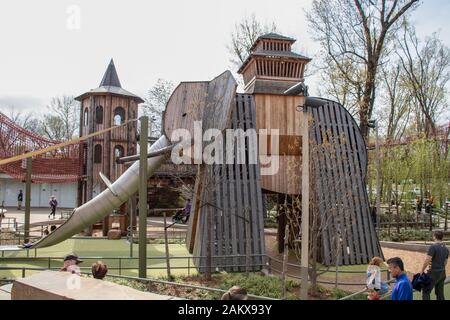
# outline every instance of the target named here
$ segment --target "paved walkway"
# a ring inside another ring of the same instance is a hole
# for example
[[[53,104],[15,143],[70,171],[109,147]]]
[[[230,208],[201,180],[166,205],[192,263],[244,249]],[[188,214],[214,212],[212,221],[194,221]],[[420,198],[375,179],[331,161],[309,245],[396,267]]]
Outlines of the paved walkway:
[[[50,214],[50,209],[44,208],[31,208],[30,213],[30,223],[36,223],[51,220],[48,218],[49,212]],[[25,215],[25,211],[23,210],[17,210],[17,208],[6,208],[8,212],[4,213],[6,218],[12,217],[10,218],[16,218],[17,223],[24,223]],[[71,210],[70,209],[60,208],[56,209],[56,214],[55,219],[57,219],[61,217],[61,211]]]

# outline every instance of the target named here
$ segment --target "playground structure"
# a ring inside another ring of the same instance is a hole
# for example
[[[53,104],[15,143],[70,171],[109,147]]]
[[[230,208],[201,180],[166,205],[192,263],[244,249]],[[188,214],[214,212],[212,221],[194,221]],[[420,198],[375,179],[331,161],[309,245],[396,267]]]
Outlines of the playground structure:
[[[369,212],[368,200],[364,184],[367,164],[366,146],[356,123],[344,107],[334,102],[318,98],[309,98],[303,77],[305,66],[310,59],[292,52],[291,47],[295,40],[275,34],[259,37],[252,48],[252,52],[239,71],[244,76],[245,94],[236,93],[236,83],[230,72],[225,72],[209,82],[182,82],[174,91],[167,105],[164,120],[164,134],[150,148],[150,157],[146,163],[149,177],[166,161],[168,155],[178,142],[170,140],[175,129],[183,128],[193,133],[195,120],[203,120],[202,131],[213,128],[222,132],[226,129],[268,130],[257,139],[266,139],[268,150],[257,150],[258,160],[256,164],[248,163],[251,147],[249,140],[244,141],[245,162],[221,164],[200,164],[197,171],[187,243],[189,251],[199,257],[195,264],[204,272],[208,256],[247,255],[245,261],[233,257],[233,266],[225,259],[214,259],[211,264],[214,269],[236,271],[261,269],[265,252],[263,219],[264,215],[264,194],[278,194],[301,197],[302,178],[310,179],[317,188],[311,189],[312,199],[320,199],[317,209],[321,220],[328,222],[320,234],[321,242],[319,258],[325,264],[365,264],[374,256],[383,256]],[[112,61],[99,87],[78,97],[82,104],[80,119],[80,136],[91,135],[86,143],[74,142],[78,152],[61,153],[67,156],[64,161],[72,164],[73,178],[79,181],[80,206],[74,210],[70,218],[49,235],[32,244],[30,248],[41,248],[53,245],[73,236],[105,218],[118,208],[123,212],[127,211],[126,202],[133,198],[138,189],[139,165],[138,160],[130,166],[115,163],[112,159],[135,154],[137,141],[135,119],[140,98],[122,88]],[[27,142],[26,147],[8,137],[8,148],[2,140],[0,158],[16,157],[25,151],[33,151],[59,143],[36,138],[33,145]],[[302,136],[307,129],[309,137],[308,157],[316,169],[302,167]],[[264,166],[259,163],[262,157],[279,159],[279,169],[271,175],[262,174]],[[24,179],[20,160],[2,165],[1,169],[17,178]],[[46,153],[38,156],[49,161],[60,161],[60,153]],[[2,117],[0,129],[5,124],[27,138],[31,133],[21,131]],[[61,173],[53,172],[47,177],[43,171],[43,181]],[[137,207],[130,201],[128,208],[129,214]],[[301,234],[297,233],[294,240],[301,241]],[[61,150],[71,149],[68,143]],[[300,220],[301,209],[295,212]],[[40,176],[36,174],[33,180],[37,181]],[[99,186],[95,197],[95,185]],[[279,131],[273,135],[271,129]]]

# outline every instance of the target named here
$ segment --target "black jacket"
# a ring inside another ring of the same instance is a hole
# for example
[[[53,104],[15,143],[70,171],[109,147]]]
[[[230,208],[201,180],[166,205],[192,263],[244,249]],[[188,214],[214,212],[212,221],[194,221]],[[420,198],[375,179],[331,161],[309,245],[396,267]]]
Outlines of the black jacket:
[[[414,289],[420,292],[421,290],[426,288],[431,285],[432,281],[432,280],[431,276],[425,273],[419,274],[421,273],[418,273],[413,276],[412,284],[413,288]]]

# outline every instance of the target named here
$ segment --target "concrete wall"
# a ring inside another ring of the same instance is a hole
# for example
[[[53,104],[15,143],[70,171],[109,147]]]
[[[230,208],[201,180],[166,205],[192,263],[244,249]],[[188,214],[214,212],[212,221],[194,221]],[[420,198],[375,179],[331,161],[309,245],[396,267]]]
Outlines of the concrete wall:
[[[77,183],[67,183],[63,184],[32,184],[31,199],[31,207],[49,207],[48,203],[51,195],[55,196],[59,204],[59,208],[73,208],[76,206],[77,194]],[[2,201],[5,201],[5,206],[12,207],[17,207],[17,196],[20,189],[22,189],[25,193],[25,183],[15,180],[3,174],[0,177],[0,206]],[[25,195],[22,204],[25,205]]]

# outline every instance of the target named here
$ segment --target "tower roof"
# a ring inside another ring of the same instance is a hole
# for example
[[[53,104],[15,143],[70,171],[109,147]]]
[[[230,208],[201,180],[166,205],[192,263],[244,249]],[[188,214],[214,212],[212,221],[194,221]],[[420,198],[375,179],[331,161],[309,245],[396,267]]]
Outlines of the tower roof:
[[[103,77],[100,84],[100,87],[105,86],[112,86],[121,88],[121,86],[114,63],[114,62],[112,58]]]
[[[75,98],[76,100],[80,101],[84,98],[91,94],[96,94],[98,95],[110,93],[110,94],[119,95],[130,97],[139,103],[145,102],[144,100],[138,96],[122,88],[120,82],[114,63],[112,58],[102,79],[99,87],[95,89],[91,89],[91,90]]]

